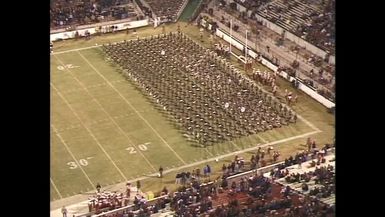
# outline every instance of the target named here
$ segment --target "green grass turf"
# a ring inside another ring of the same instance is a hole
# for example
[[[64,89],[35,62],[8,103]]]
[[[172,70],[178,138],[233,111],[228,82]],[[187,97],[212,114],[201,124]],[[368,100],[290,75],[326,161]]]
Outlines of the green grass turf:
[[[130,82],[125,80],[115,67],[104,60],[103,54],[100,47],[84,50],[52,55],[51,60],[51,180],[51,202],[60,199],[59,193],[54,189],[54,184],[63,198],[82,193],[92,190],[97,182],[104,186],[111,185],[153,173],[161,166],[166,169],[180,166],[216,156],[261,144],[291,137],[314,131],[302,121],[282,128],[234,140],[234,144],[229,142],[213,146],[206,149],[193,146],[190,142],[186,141],[165,114],[160,111]],[[285,88],[299,95],[299,102],[292,108],[322,131],[311,136],[320,144],[333,141],[334,135],[334,116],[326,113],[327,109],[303,93],[293,89],[290,83],[278,78],[281,95]],[[131,31],[128,35],[124,32],[95,37],[88,41],[82,40],[70,40],[55,43],[55,51],[74,49],[108,42],[119,41],[136,37]],[[174,179],[176,172],[171,172],[162,179],[154,178],[149,178],[142,181],[143,191],[150,191],[157,192],[165,186],[175,190]],[[303,149],[306,138],[300,138],[279,144],[275,147],[283,153],[281,159],[296,151]],[[199,29],[195,26],[186,25],[181,22],[181,29],[193,39],[207,47],[212,46],[212,42],[208,38],[209,34],[205,31],[203,44],[199,40]],[[139,37],[161,33],[161,28],[146,27],[138,30]],[[218,172],[223,163],[229,162],[233,156],[221,159],[218,163],[210,163],[214,171]],[[166,25],[166,31],[176,31],[177,24]],[[66,70],[59,70],[58,66],[72,64],[73,68]],[[250,158],[252,152],[242,153],[246,160]],[[71,170],[75,161],[84,164]],[[238,63],[232,58],[235,65],[241,68],[243,65]],[[203,168],[204,163],[187,170],[197,167]],[[265,70],[264,66],[255,66]],[[212,178],[220,174],[214,173]]]

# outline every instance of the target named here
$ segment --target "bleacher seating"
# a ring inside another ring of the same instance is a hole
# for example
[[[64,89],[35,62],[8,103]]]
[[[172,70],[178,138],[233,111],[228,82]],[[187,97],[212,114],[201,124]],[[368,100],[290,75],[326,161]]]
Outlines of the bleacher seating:
[[[72,26],[91,24],[100,22],[130,18],[136,18],[138,14],[131,0],[97,0],[93,1],[89,0],[51,0],[50,5],[50,25],[51,29],[64,28]]]
[[[275,0],[258,8],[255,12],[261,16],[275,23],[290,32],[291,32],[317,46],[334,54],[334,49],[335,43],[334,39],[335,35],[335,19],[334,8],[335,0],[324,1],[314,0],[296,0],[292,1],[284,0]]]
[[[163,19],[168,19],[169,21],[173,21],[177,19],[178,14],[182,9],[183,4],[187,1],[185,0],[146,0],[146,1],[150,6],[153,11],[153,12],[157,17],[161,17]]]

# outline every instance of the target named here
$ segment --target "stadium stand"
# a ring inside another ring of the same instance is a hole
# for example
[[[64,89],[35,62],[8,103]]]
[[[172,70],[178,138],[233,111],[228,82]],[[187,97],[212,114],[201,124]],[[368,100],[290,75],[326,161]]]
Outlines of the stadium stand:
[[[151,98],[163,109],[171,115],[188,138],[203,145],[211,145],[223,141],[229,141],[234,138],[268,130],[296,122],[296,115],[292,109],[261,89],[253,82],[236,70],[222,58],[215,53],[198,45],[181,33],[170,33],[170,34],[104,46],[105,51],[111,60],[121,66],[128,76],[132,80]]]
[[[335,47],[335,13],[334,9],[335,5],[335,0],[295,0],[291,1],[287,0],[260,0],[256,1],[252,0],[236,0],[233,1],[251,11],[251,18],[255,18],[253,15],[257,14],[275,23],[288,31],[293,33],[300,37],[321,48],[328,51],[333,54]]]
[[[135,19],[138,15],[133,4],[132,0],[97,0],[93,1],[89,0],[50,0],[50,25],[51,29],[61,28],[80,25],[83,25],[122,19],[131,18]]]
[[[157,17],[161,17],[161,19],[166,19],[170,21],[176,21],[176,20],[180,14],[183,9],[183,6],[186,4],[187,0],[146,0],[146,1],[150,6],[152,10],[152,11]]]
[[[317,0],[296,0],[292,1],[284,0],[276,0],[262,6],[255,11],[258,14],[279,25],[283,28],[293,33],[319,47],[332,53],[334,53],[335,45],[335,21],[334,16],[335,18],[334,10],[335,0],[324,1],[326,0],[319,1]]]
[[[148,201],[144,199],[138,201],[128,209],[108,214],[101,214],[97,217],[156,216],[165,216],[169,213],[173,216],[225,216],[288,217],[326,216],[331,217],[335,216],[334,205],[335,201],[334,192],[335,181],[334,176],[334,148],[327,143],[322,149],[312,148],[308,151],[299,152],[295,156],[291,156],[283,162],[269,166],[258,171],[254,169],[244,172],[240,171],[231,175],[226,171],[214,181],[205,182],[195,176],[191,178],[191,182],[182,184],[178,191],[171,193],[166,189],[162,190],[159,200]],[[302,190],[302,186],[306,183],[311,186],[312,182],[316,183],[306,190]],[[313,157],[320,159],[315,166],[311,166]],[[264,153],[261,148],[256,154],[260,159]],[[236,155],[235,161],[242,159]],[[321,189],[316,184],[324,185]],[[242,162],[246,164],[253,164],[249,162]],[[305,183],[297,183],[301,180]]]
[[[145,6],[142,2],[141,0],[134,0],[138,6],[146,16],[151,17],[152,17],[152,12],[150,8]]]

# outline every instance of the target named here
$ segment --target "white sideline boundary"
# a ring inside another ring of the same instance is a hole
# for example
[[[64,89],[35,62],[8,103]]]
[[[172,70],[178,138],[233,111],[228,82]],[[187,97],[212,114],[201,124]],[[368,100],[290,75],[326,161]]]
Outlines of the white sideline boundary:
[[[53,52],[49,55],[53,56],[53,55],[66,53],[73,52],[77,51],[90,49],[100,47],[103,45],[95,45],[93,46],[85,47],[81,48],[68,50],[57,52]]]
[[[120,92],[117,88],[96,69],[78,50],[77,52],[87,63],[100,77],[104,79],[111,88],[118,93],[118,94],[136,113],[152,130],[162,141],[175,155],[182,163],[186,165],[187,163],[180,157],[178,153],[175,152],[175,151],[167,142],[152,126],[136,109]]]

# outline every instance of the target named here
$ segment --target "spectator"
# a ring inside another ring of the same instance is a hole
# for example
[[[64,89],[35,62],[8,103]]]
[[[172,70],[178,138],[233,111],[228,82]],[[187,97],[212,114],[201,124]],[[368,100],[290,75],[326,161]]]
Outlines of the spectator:
[[[136,186],[138,190],[138,192],[139,192],[141,188],[141,184],[140,180],[137,180]]]
[[[98,183],[97,182],[96,188],[98,193],[100,193],[101,185]]]
[[[61,210],[61,211],[63,215],[63,217],[67,217],[67,210],[65,206],[63,206]]]
[[[163,178],[163,170],[162,166],[160,166],[159,171],[159,177],[162,178]]]

